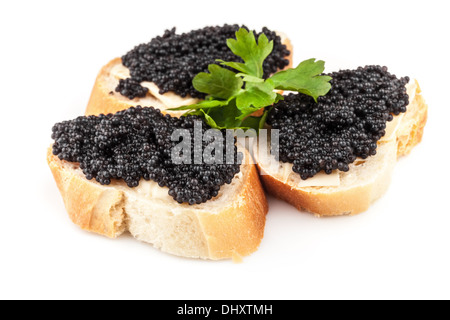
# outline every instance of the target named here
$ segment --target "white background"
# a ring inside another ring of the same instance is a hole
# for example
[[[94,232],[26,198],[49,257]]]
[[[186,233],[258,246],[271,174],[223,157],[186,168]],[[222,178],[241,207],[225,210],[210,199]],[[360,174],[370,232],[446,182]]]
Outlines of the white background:
[[[450,137],[449,64],[450,51],[448,47],[450,27],[446,1],[254,1],[121,1],[1,1],[0,12],[1,164],[0,298],[40,298],[251,299],[450,298],[450,276],[449,141]],[[388,193],[360,216],[318,219],[271,197],[265,236],[258,251],[239,264],[229,261],[213,262],[184,259],[167,255],[126,235],[115,241],[82,231],[70,222],[45,159],[52,126],[55,122],[71,119],[83,114],[97,73],[110,59],[124,54],[138,44],[145,42],[175,25],[181,31],[226,23],[243,23],[256,30],[264,26],[287,33],[295,47],[295,63],[313,57],[325,60],[327,72],[369,64],[387,65],[394,74],[418,78],[430,108],[428,123],[423,142],[407,157],[400,160]]]

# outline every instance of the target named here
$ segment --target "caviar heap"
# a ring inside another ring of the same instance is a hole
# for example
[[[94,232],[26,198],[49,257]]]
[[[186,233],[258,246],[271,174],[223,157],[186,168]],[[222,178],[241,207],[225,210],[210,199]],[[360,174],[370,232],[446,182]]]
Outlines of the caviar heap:
[[[139,45],[122,57],[123,65],[129,68],[131,77],[120,81],[115,91],[131,99],[145,96],[148,90],[139,84],[144,81],[154,82],[160,89],[161,94],[172,91],[183,97],[189,95],[195,98],[204,98],[205,94],[196,91],[191,82],[198,73],[208,71],[208,65],[215,63],[217,58],[227,61],[243,62],[227,46],[227,39],[235,37],[235,33],[241,27],[237,25],[225,25],[221,27],[208,27],[179,35],[175,33],[175,28],[166,31],[162,37],[156,37],[146,44]],[[282,43],[280,38],[275,32],[263,27],[263,32],[269,39],[274,41],[274,47],[272,52],[264,62],[265,77],[287,66],[289,62],[286,58],[290,53]]]
[[[388,72],[387,67],[373,66],[368,66],[352,70],[344,70],[330,74],[332,87],[331,91],[325,96],[319,97],[317,104],[311,97],[301,94],[292,94],[286,97],[284,101],[278,103],[268,117],[268,123],[275,129],[280,129],[280,138],[278,150],[279,161],[293,163],[293,171],[297,173],[305,180],[315,175],[322,170],[329,174],[336,169],[345,172],[349,170],[349,164],[353,163],[357,157],[365,159],[376,154],[378,140],[384,136],[387,122],[393,120],[393,116],[405,112],[409,101],[405,86],[409,81],[409,77],[398,78]]]
[[[103,185],[111,184],[111,179],[123,179],[129,187],[137,187],[141,179],[152,180],[158,183],[160,187],[168,187],[170,196],[180,203],[199,204],[205,202],[218,195],[221,185],[230,184],[235,175],[241,170],[237,160],[240,155],[234,145],[234,164],[226,164],[225,142],[223,164],[174,164],[171,158],[172,147],[179,145],[179,141],[172,141],[171,136],[175,129],[187,129],[193,137],[195,122],[199,121],[202,125],[202,133],[209,129],[200,118],[192,116],[176,118],[161,114],[160,109],[136,107],[114,114],[84,117],[56,124],[53,128],[52,139],[56,140],[53,146],[53,154],[64,160],[71,162],[78,162],[87,179],[95,179]],[[192,163],[194,163],[194,139],[191,138]],[[202,152],[207,145],[209,141],[202,141]]]

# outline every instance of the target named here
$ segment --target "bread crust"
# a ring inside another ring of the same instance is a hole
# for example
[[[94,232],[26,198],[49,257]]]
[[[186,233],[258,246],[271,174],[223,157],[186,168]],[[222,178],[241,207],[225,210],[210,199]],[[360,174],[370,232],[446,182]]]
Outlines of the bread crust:
[[[257,250],[264,235],[264,229],[268,205],[255,165],[244,164],[242,183],[239,190],[233,197],[232,205],[225,206],[219,213],[202,209],[201,205],[196,208],[189,209],[188,213],[196,216],[202,237],[205,242],[201,247],[189,250],[200,252],[195,254],[184,252],[180,252],[179,248],[170,249],[162,249],[170,253],[186,257],[210,259],[215,260],[232,258],[237,259],[248,255]],[[103,186],[95,181],[90,181],[81,175],[76,173],[71,164],[61,160],[52,153],[49,147],[47,155],[48,163],[64,201],[70,219],[84,230],[103,235],[114,239],[128,230],[134,235],[128,227],[128,221],[131,215],[126,206],[128,195],[123,189],[112,186]],[[135,214],[145,214],[143,205]]]
[[[98,115],[102,113],[106,114],[111,113],[115,113],[122,110],[126,109],[131,106],[123,101],[122,101],[115,98],[113,91],[111,91],[111,88],[106,85],[106,81],[103,80],[107,75],[112,67],[117,64],[122,62],[121,58],[116,58],[112,60],[101,69],[97,77],[93,88],[91,94],[85,114],[88,115]]]
[[[282,200],[287,202],[295,207],[300,211],[305,210],[319,216],[329,216],[352,215],[358,214],[367,210],[372,203],[385,193],[389,185],[390,181],[391,170],[389,170],[371,183],[353,187],[345,190],[333,192],[321,192],[320,188],[309,187],[307,188],[294,188],[270,175],[260,175],[267,192]]]
[[[94,232],[114,239],[125,231],[125,224],[121,210],[124,200],[123,193],[112,188],[105,188],[100,185],[95,183],[91,183],[87,180],[64,168],[61,161],[53,154],[50,147],[47,153],[47,161],[59,190],[62,195],[65,206],[70,218],[73,222],[84,230]]]
[[[415,102],[417,106],[417,110],[415,110],[411,113],[406,113],[406,118],[404,122],[408,124],[401,127],[397,136],[398,146],[398,157],[408,155],[416,145],[418,145],[422,140],[424,132],[424,129],[428,119],[428,107],[423,96],[421,95],[422,91],[417,80],[415,80],[416,89],[414,102]]]
[[[208,247],[210,258],[215,260],[231,258],[238,259],[242,256],[246,256],[254,252],[259,246],[264,235],[265,220],[269,208],[267,200],[256,169],[256,165],[246,165],[251,167],[247,172],[246,182],[238,196],[235,200],[235,206],[227,209],[219,215],[207,213],[199,213],[199,220],[208,243]]]
[[[101,69],[96,79],[86,110],[85,115],[96,115],[113,113],[130,108],[130,107],[138,105],[141,99],[137,98],[132,100],[121,96],[120,94],[115,92],[115,88],[107,79],[111,77],[111,71],[113,67],[119,64],[123,64],[121,58],[116,58],[112,60]],[[161,104],[158,100],[154,99],[152,107],[153,106],[157,108],[161,106]]]
[[[286,35],[282,34],[282,42],[290,52],[289,56],[286,59],[290,60],[288,66],[284,69],[288,69],[293,68],[293,46],[291,41]]]
[[[265,171],[261,175],[261,179],[267,192],[282,200],[287,202],[295,207],[299,210],[305,210],[319,216],[352,215],[358,214],[367,210],[373,202],[382,196],[387,190],[389,186],[392,170],[396,161],[395,156],[386,168],[379,173],[370,183],[356,186],[342,190],[336,186],[336,192],[330,192],[328,188],[325,193],[324,188],[314,187],[296,188],[278,179],[269,173],[258,163],[259,172]],[[415,82],[415,92],[414,99],[410,105],[411,110],[408,110],[401,122],[400,127],[393,142],[397,144],[397,157],[408,154],[422,139],[424,129],[427,119],[428,107],[424,99],[421,94],[421,90],[416,80]]]
[[[88,104],[86,108],[85,115],[96,115],[114,113],[139,105],[147,107],[153,107],[161,109],[162,113],[166,114],[168,113],[175,116],[178,116],[182,113],[165,110],[171,107],[157,98],[148,93],[145,99],[137,98],[131,100],[114,91],[117,84],[113,83],[109,80],[111,77],[111,70],[117,65],[122,65],[122,58],[116,58],[112,60],[101,69],[94,84]],[[291,68],[293,64],[293,47],[291,42],[284,34],[280,34],[282,38],[282,41],[290,52],[290,54],[287,58],[289,61],[289,65],[285,68]],[[169,93],[164,95],[167,96],[174,93]],[[170,102],[170,97],[165,98]],[[185,99],[193,99],[189,97]]]

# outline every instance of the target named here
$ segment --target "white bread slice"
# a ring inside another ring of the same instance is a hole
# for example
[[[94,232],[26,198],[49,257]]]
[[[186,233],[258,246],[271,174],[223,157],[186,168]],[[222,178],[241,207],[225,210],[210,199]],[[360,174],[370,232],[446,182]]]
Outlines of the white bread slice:
[[[237,260],[256,251],[264,235],[265,218],[268,211],[268,205],[255,165],[244,162],[241,166],[241,171],[233,180],[232,184],[222,186],[219,195],[211,200],[199,205],[179,204],[168,195],[168,189],[159,187],[155,182],[142,180],[138,188],[130,188],[122,181],[113,181],[111,185],[105,187],[94,180],[88,181],[77,164],[64,161],[53,155],[50,147],[48,151],[47,160],[63,199],[70,218],[77,225],[86,230],[113,238],[117,237],[127,230],[137,239],[149,243],[165,252],[185,257],[217,260],[231,258]],[[244,151],[248,158],[248,153]]]
[[[129,78],[129,69],[123,66],[121,58],[115,58],[102,68],[99,73],[95,82],[85,113],[87,115],[95,115],[113,113],[127,109],[133,106],[152,106],[159,109],[164,113],[167,113],[173,116],[179,116],[186,111],[168,111],[167,109],[196,103],[199,100],[188,96],[183,98],[172,92],[165,93],[164,95],[159,94],[159,89],[154,83],[148,82],[143,82],[142,86],[147,87],[149,91],[145,98],[136,98],[131,100],[114,91],[121,79]],[[277,33],[290,52],[288,59],[290,63],[286,68],[292,67],[293,46],[285,34],[278,32]]]
[[[318,216],[353,215],[366,211],[373,202],[381,197],[387,190],[389,186],[392,172],[398,156],[406,155],[421,141],[425,124],[427,120],[427,106],[423,98],[417,80],[407,86],[410,102],[405,114],[395,117],[393,121],[388,124],[385,137],[380,140],[376,155],[365,160],[358,160],[351,164],[349,172],[333,172],[333,179],[338,175],[338,185],[327,185],[320,181],[314,186],[302,187],[300,176],[292,171],[292,164],[279,162],[274,166],[270,166],[270,158],[259,155],[256,148],[254,153],[265,189],[271,194],[291,204],[299,210],[306,210]]]

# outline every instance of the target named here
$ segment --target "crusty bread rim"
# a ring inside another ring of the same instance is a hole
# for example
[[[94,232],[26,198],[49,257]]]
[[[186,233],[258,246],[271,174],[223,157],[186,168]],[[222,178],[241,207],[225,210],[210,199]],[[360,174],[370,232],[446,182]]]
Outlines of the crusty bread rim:
[[[151,244],[165,252],[185,257],[217,260],[230,258],[239,259],[256,251],[264,235],[265,218],[268,211],[268,205],[255,165],[242,164],[241,171],[233,180],[232,185],[224,185],[217,197],[203,204],[191,206],[184,204],[179,204],[168,195],[168,189],[159,187],[154,181],[142,181],[138,188],[129,188],[122,181],[114,181],[108,186],[101,185],[95,181],[87,180],[77,164],[62,161],[52,154],[50,147],[47,156],[48,163],[64,201],[65,206],[71,220],[83,229],[115,239],[127,230],[137,239]]]
[[[397,123],[392,139],[380,140],[378,154],[368,159],[366,163],[361,163],[365,175],[371,175],[361,177],[362,182],[355,180],[349,184],[337,187],[298,187],[291,179],[281,178],[258,160],[258,152],[254,153],[266,191],[276,197],[289,203],[298,209],[310,212],[318,216],[353,215],[366,211],[372,203],[383,195],[387,190],[389,186],[392,172],[398,156],[406,155],[421,141],[427,118],[427,112],[428,108],[422,95],[418,82],[414,81],[408,88],[408,93],[411,98],[407,113],[398,117],[392,124]],[[355,173],[353,170],[361,170],[356,163],[351,166],[349,173],[340,173],[340,177],[347,177]],[[371,167],[380,166],[374,171],[370,171]]]

